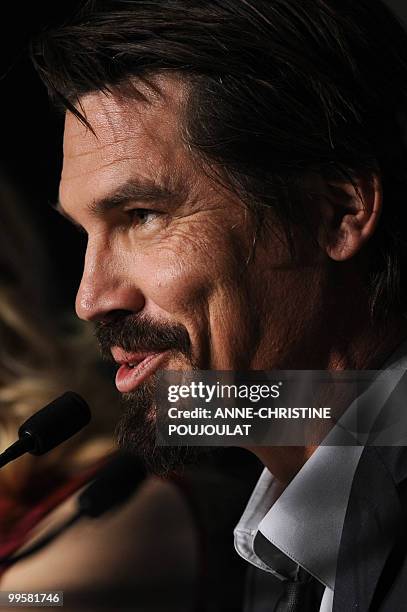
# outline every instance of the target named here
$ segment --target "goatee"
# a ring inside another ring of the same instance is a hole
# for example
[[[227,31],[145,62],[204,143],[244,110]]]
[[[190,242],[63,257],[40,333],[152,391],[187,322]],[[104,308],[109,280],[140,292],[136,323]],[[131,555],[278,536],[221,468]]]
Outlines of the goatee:
[[[157,407],[155,403],[156,389],[156,377],[153,373],[149,379],[143,382],[131,393],[123,394],[122,399],[124,409],[116,429],[117,442],[120,448],[141,457],[148,472],[162,475],[172,471],[187,463],[193,462],[202,451],[199,447],[169,446],[158,446],[157,441]],[[157,351],[171,350],[175,356],[183,355],[191,365],[191,369],[195,369],[191,357],[191,347],[188,333],[185,327],[179,324],[171,324],[155,321],[148,316],[122,315],[110,321],[96,324],[96,335],[104,358],[112,362],[111,348],[118,345],[128,352]]]

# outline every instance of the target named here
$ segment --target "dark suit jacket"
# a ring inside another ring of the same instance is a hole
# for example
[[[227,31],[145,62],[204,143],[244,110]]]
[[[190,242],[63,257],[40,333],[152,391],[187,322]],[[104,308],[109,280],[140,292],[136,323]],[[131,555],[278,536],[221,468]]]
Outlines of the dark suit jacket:
[[[407,447],[380,447],[368,446],[364,450],[354,478],[343,529],[339,554],[333,608],[333,612],[400,612],[407,611]]]
[[[345,519],[339,552],[333,608],[333,612],[407,612],[407,447],[383,447],[365,446],[353,482]],[[245,611],[268,612],[274,610],[284,590],[284,584],[270,574],[250,566],[247,572],[246,605]],[[319,603],[315,603],[315,610],[319,610]]]

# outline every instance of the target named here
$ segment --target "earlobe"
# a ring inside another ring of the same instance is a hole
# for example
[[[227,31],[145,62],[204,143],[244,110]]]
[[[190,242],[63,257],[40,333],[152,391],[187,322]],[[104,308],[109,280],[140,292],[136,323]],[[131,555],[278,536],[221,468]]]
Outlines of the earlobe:
[[[383,197],[381,179],[376,173],[365,177],[359,177],[353,182],[326,181],[324,190],[324,194],[320,200],[320,215],[322,216],[319,237],[320,246],[324,249],[329,257],[336,261],[344,261],[356,255],[375,232],[381,214]]]

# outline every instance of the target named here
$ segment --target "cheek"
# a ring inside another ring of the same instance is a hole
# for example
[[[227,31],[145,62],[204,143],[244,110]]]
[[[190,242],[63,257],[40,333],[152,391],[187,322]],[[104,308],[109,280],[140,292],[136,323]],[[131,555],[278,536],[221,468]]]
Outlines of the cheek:
[[[132,245],[130,252],[137,253],[137,267],[143,271],[144,291],[148,299],[165,311],[173,315],[193,316],[208,308],[215,295],[226,286],[234,282],[240,276],[245,250],[239,235],[225,227],[224,219],[217,221],[206,214],[197,214],[194,218],[190,217],[173,225],[167,235],[160,234],[147,241]]]
[[[125,252],[125,261],[122,267],[126,270],[127,282],[138,286],[146,299],[146,309],[153,314],[161,310],[171,318],[183,320],[205,308],[214,289],[215,280],[220,275],[217,268],[218,258],[211,257],[208,250],[203,244],[185,235],[174,235],[169,239],[154,239],[136,242],[131,241],[120,245],[119,250],[122,257]]]
[[[215,235],[206,237],[200,241],[190,241],[185,236],[180,249],[161,244],[160,251],[154,259],[155,273],[155,282],[151,286],[151,296],[155,303],[171,315],[186,324],[193,339],[197,340],[200,346],[204,341],[209,366],[218,369],[230,369],[245,365],[250,343],[254,338],[253,319],[245,270],[246,251],[233,237],[224,232],[221,238],[218,231]]]
[[[150,267],[152,272],[149,282],[149,298],[160,308],[174,316],[182,316],[191,315],[198,310],[205,307],[213,290],[213,285],[210,273],[210,266],[204,264],[201,257],[194,259],[186,248],[181,255],[171,250],[161,249],[154,257]]]

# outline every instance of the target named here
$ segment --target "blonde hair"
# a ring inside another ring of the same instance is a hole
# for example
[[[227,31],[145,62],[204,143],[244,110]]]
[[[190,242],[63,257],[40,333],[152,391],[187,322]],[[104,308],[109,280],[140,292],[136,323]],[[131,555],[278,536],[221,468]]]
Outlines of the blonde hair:
[[[1,275],[0,296],[0,451],[15,440],[18,428],[27,417],[66,390],[78,391],[94,407],[92,423],[84,432],[42,458],[34,458],[29,455],[2,469],[0,473],[0,488],[14,494],[23,489],[27,479],[47,468],[67,474],[82,468],[108,452],[113,446],[112,435],[117,407],[117,400],[112,387],[100,370],[100,364],[93,336],[88,328],[76,322],[73,316],[60,320],[49,314],[46,298],[46,279],[44,251],[21,203],[5,181],[0,176],[0,226],[5,229],[0,245],[0,271]]]

